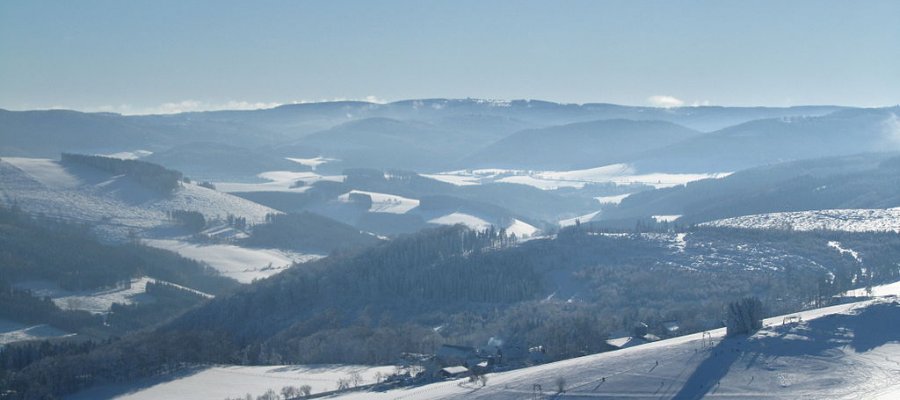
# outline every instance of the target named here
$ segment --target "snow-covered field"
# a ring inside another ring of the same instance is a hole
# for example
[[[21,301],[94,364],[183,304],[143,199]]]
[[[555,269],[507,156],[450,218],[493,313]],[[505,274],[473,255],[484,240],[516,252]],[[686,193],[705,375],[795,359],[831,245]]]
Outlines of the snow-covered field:
[[[483,230],[488,228],[493,225],[498,229],[504,228],[509,235],[514,234],[519,238],[526,238],[534,236],[539,230],[539,229],[523,221],[514,218],[512,222],[505,226],[500,226],[491,223],[483,219],[473,215],[460,212],[455,212],[446,215],[428,220],[428,223],[439,225],[454,225],[461,224],[475,230]]]
[[[627,193],[629,194],[624,194],[612,196],[606,196],[594,197],[600,204],[620,204],[622,200],[631,195],[631,193]]]
[[[800,231],[821,230],[826,230],[856,232],[865,232],[888,231],[900,232],[900,208],[892,208],[888,209],[843,209],[772,213],[743,216],[713,221],[701,224],[705,226],[749,228],[754,229],[791,229]]]
[[[294,158],[288,157],[287,160],[303,165],[311,167],[312,170],[315,171],[319,165],[327,164],[328,162],[339,161],[338,159],[322,157],[320,155],[319,157],[309,158]]]
[[[235,196],[191,184],[184,184],[168,197],[149,190],[124,176],[115,176],[96,169],[76,165],[64,166],[55,160],[5,157],[0,162],[0,202],[7,204],[16,204],[26,211],[74,221],[95,223],[102,232],[118,238],[125,238],[131,233],[168,225],[167,212],[173,210],[186,210],[202,212],[206,218],[224,218],[229,214],[246,218],[248,223],[263,223],[266,214],[278,212],[272,209]]]
[[[384,392],[358,392],[336,397],[342,399],[548,399],[612,399],[623,398],[656,399],[739,398],[813,399],[828,398],[861,399],[900,399],[900,335],[894,327],[900,322],[900,303],[893,297],[793,313],[802,321],[784,324],[786,315],[766,319],[764,329],[750,337],[724,338],[724,328],[600,354],[587,356],[513,371],[489,374],[486,386],[471,384],[464,379]],[[557,381],[561,377],[564,381],[564,393],[558,393]],[[897,295],[900,285],[888,294]]]
[[[576,223],[585,223],[589,222],[596,216],[602,212],[600,211],[596,211],[591,213],[590,213],[576,217],[562,220],[561,219],[558,223],[560,227],[567,227],[576,225]]]
[[[653,215],[652,218],[653,218],[655,222],[659,223],[670,222],[668,223],[674,222],[679,218],[682,216],[680,215]]]
[[[517,219],[514,219],[512,223],[509,226],[505,227],[507,234],[515,234],[519,238],[526,238],[534,236],[539,230],[535,227],[527,223]]]
[[[63,289],[52,283],[43,281],[28,281],[15,284],[18,288],[30,290],[35,295],[41,297],[50,297],[59,308],[66,310],[82,310],[97,314],[108,313],[113,303],[129,304],[152,301],[152,298],[146,295],[146,286],[148,282],[157,282],[156,279],[145,277],[131,280],[130,285],[111,289],[88,291],[70,291]],[[191,291],[203,297],[211,298],[211,295],[189,288],[163,281],[157,281]]]
[[[226,193],[247,192],[290,192],[301,193],[309,189],[309,185],[319,181],[329,181],[342,182],[345,177],[341,175],[320,175],[314,172],[274,171],[268,171],[257,175],[263,182],[252,183],[238,182],[215,182],[216,189]],[[302,182],[303,184],[298,186],[296,182]]]
[[[175,252],[184,257],[203,262],[218,270],[221,274],[243,283],[249,283],[256,279],[263,279],[282,271],[296,262],[308,262],[324,257],[323,255],[313,254],[304,254],[275,249],[267,249],[245,248],[232,245],[222,245],[218,244],[208,245],[195,244],[177,240],[163,239],[146,239],[141,242],[150,246]]]
[[[102,156],[127,160],[135,160],[143,158],[152,155],[153,153],[152,151],[144,150],[137,150],[133,151],[126,151],[109,154],[100,154]]]
[[[338,379],[348,379],[354,374],[359,374],[362,385],[374,383],[378,374],[387,375],[396,371],[394,366],[380,366],[376,367],[364,366],[340,365],[305,366],[283,365],[281,366],[218,366],[201,369],[169,381],[149,380],[127,385],[110,385],[93,388],[68,397],[69,400],[107,399],[130,400],[166,400],[170,399],[219,400],[244,396],[249,393],[255,398],[270,389],[279,392],[282,387],[309,385],[313,394],[336,390]]]
[[[4,319],[0,319],[0,347],[10,343],[32,340],[46,339],[73,336],[75,335],[44,324],[36,325],[27,325]]]
[[[429,220],[429,223],[441,225],[451,225],[462,224],[470,228],[477,230],[482,230],[488,228],[491,224],[484,220],[475,216],[459,212],[456,212]]]
[[[639,184],[644,184],[658,188],[673,187],[697,180],[723,178],[731,174],[727,172],[697,174],[643,173],[638,173],[628,164],[613,164],[589,169],[565,171],[535,171],[496,169],[464,170],[450,171],[436,174],[422,175],[430,178],[457,185],[473,185],[497,182],[523,184],[546,190],[553,190],[561,188],[583,188],[586,184],[599,183],[612,183],[620,185]],[[622,201],[616,196],[612,196],[612,202]]]
[[[351,195],[356,194],[367,195],[372,199],[372,204],[368,211],[372,212],[402,214],[406,213],[419,206],[420,200],[407,198],[396,195],[381,193],[356,190],[352,190],[337,197],[339,202],[351,202]]]

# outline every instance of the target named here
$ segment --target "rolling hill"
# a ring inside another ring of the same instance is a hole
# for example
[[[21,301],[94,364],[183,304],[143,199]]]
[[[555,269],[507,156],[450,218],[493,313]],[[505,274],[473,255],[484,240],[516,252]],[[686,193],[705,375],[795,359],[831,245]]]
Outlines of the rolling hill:
[[[629,160],[639,154],[685,140],[700,133],[669,122],[657,121],[639,121],[615,119],[578,123],[521,131],[508,136],[492,144],[461,163],[469,168],[480,167],[567,170],[611,164]]]

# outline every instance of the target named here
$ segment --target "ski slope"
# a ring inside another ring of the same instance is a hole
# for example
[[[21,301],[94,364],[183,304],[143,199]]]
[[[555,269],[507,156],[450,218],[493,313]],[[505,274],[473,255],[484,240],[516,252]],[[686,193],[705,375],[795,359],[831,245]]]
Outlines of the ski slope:
[[[787,315],[766,319],[762,330],[750,337],[742,336],[726,339],[724,329],[690,335],[624,349],[512,371],[488,374],[488,385],[472,384],[463,379],[383,392],[357,392],[335,397],[341,399],[610,399],[687,399],[710,398],[749,399],[765,398],[784,399],[808,398],[883,399],[900,399],[900,331],[900,304],[896,296],[900,290],[900,284],[882,286],[881,293],[888,297],[795,313],[800,322],[785,322]],[[564,393],[558,393],[556,382],[559,377],[565,380]]]
[[[801,231],[822,230],[857,232],[882,232],[887,231],[900,232],[900,208],[891,208],[887,209],[839,209],[759,214],[722,219],[701,224],[705,226],[746,228],[753,229],[789,229]]]

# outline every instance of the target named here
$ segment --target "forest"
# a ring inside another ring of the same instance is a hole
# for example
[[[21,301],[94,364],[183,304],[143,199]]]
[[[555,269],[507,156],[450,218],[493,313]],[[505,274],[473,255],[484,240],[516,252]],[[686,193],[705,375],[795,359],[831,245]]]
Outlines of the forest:
[[[93,155],[87,155],[67,153],[61,153],[61,160],[62,164],[79,164],[99,169],[115,175],[126,175],[134,179],[142,185],[161,194],[170,194],[178,188],[183,177],[181,172],[168,169],[159,165],[137,160],[125,160],[116,158]]]
[[[460,227],[446,227],[397,238],[365,250],[343,253],[293,268],[197,307],[148,334],[134,334],[82,354],[39,360],[6,375],[6,384],[25,394],[44,384],[60,395],[92,383],[118,381],[157,374],[188,363],[280,364],[289,363],[393,364],[402,352],[432,352],[442,344],[482,345],[491,337],[503,337],[510,362],[523,355],[529,346],[546,346],[548,361],[609,350],[605,339],[643,321],[654,334],[663,335],[661,322],[677,319],[684,334],[723,326],[727,304],[746,297],[759,298],[763,315],[773,315],[840,301],[833,296],[846,289],[886,281],[899,275],[896,260],[900,255],[900,236],[894,233],[795,232],[700,228],[668,233],[597,232],[583,225],[561,231],[555,239],[539,239],[518,243],[492,230],[477,232]],[[833,239],[859,252],[865,264],[827,247]],[[685,239],[683,250],[672,249],[672,237]],[[68,365],[77,365],[82,381],[73,380]],[[691,264],[699,255],[708,259],[708,266]],[[106,368],[114,359],[119,366],[113,370]],[[721,253],[720,262],[709,256]]]

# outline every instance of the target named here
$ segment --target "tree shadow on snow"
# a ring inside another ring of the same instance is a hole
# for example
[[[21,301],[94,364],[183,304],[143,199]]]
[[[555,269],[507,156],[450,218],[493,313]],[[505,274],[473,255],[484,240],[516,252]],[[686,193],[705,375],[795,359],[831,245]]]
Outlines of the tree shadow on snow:
[[[109,384],[94,386],[88,388],[66,397],[66,400],[80,400],[111,399],[120,396],[134,394],[152,387],[158,385],[186,378],[203,371],[209,368],[204,366],[198,366],[194,367],[184,368],[175,372],[133,382],[118,384]]]
[[[673,399],[699,399],[714,391],[720,381],[728,372],[733,364],[739,359],[746,356],[748,369],[761,359],[776,359],[780,357],[820,356],[846,349],[859,353],[864,353],[888,343],[900,343],[900,330],[896,329],[900,324],[900,303],[895,301],[870,305],[854,313],[829,315],[806,322],[784,325],[766,329],[751,337],[741,336],[723,339],[710,351],[709,355],[694,371]]]

